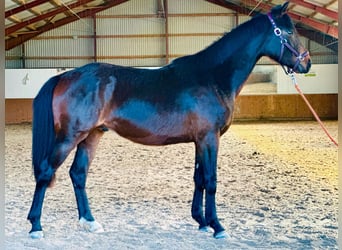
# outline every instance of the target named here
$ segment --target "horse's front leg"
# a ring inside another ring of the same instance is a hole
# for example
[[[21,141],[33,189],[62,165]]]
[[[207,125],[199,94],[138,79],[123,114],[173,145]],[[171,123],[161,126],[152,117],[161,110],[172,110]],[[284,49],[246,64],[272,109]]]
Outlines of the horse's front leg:
[[[214,238],[223,238],[228,237],[224,230],[217,217],[216,208],[216,201],[217,175],[217,160],[219,140],[219,135],[216,133],[209,133],[200,141],[196,143],[196,151],[197,153],[196,158],[198,158],[199,166],[203,167],[203,172],[199,174],[203,174],[203,178],[205,193],[205,215],[206,225],[207,225],[214,229]]]
[[[204,182],[203,165],[201,161],[196,147],[195,169],[194,174],[194,179],[195,187],[192,204],[192,208],[191,211],[193,219],[197,221],[199,224],[199,230],[204,231],[208,231],[208,229],[206,221],[203,212],[203,206],[204,186]]]
[[[89,166],[94,156],[95,150],[102,135],[103,131],[99,129],[95,129],[95,130],[91,132],[85,140],[78,144],[77,149],[73,163],[70,169],[70,176],[72,180],[73,185],[76,198],[79,215],[79,222],[81,226],[88,231],[93,232],[103,232],[103,228],[99,223],[95,221],[91,213],[85,188],[86,188],[86,182]]]

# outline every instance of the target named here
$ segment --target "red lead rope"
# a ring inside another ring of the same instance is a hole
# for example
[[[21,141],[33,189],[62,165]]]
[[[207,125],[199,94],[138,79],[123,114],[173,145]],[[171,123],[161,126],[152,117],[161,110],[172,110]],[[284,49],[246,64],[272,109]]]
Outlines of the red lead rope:
[[[315,111],[312,107],[307,99],[299,87],[297,83],[296,79],[293,72],[292,74],[291,72],[290,76],[295,87],[305,102],[316,119],[320,125],[323,130],[333,143],[338,147],[338,143],[334,140],[325,127]]]

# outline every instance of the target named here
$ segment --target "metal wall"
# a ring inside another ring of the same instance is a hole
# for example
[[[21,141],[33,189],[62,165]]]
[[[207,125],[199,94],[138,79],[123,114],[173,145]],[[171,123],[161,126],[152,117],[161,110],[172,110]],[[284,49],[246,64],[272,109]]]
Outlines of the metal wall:
[[[122,8],[112,8],[98,14],[96,20],[97,32],[97,55],[98,61],[123,65],[140,66],[159,66],[165,64],[165,22],[164,18],[158,16],[158,10],[156,5],[157,1],[153,0],[145,1],[137,0],[123,4]]]
[[[203,49],[233,28],[249,19],[248,15],[237,15],[231,10],[204,1],[194,0],[168,0],[168,6],[163,6],[163,0],[132,0],[118,6],[99,13],[93,18],[86,18],[45,33],[21,45],[6,52],[6,68],[63,68],[76,67],[94,61],[133,66],[162,66],[178,57],[198,52]],[[309,48],[314,63],[337,63],[337,56],[328,49],[302,37],[303,44]],[[267,58],[262,58],[258,64],[274,64]],[[164,11],[169,12],[166,20]]]
[[[20,66],[17,68],[63,68],[79,66],[93,61],[93,26],[92,19],[83,19],[58,28],[45,33],[33,39],[28,41],[21,45],[6,52],[6,57],[9,55],[16,60],[6,60],[6,68],[16,68],[10,66]]]

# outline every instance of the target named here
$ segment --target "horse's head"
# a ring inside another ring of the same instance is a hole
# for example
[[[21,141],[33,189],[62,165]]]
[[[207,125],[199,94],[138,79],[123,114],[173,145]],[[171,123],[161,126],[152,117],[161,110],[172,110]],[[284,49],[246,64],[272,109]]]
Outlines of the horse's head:
[[[288,72],[306,73],[310,70],[311,64],[311,60],[308,51],[304,48],[299,39],[298,34],[290,18],[286,13],[287,8],[289,3],[287,2],[283,5],[274,7],[267,15],[269,21],[272,25],[272,29],[269,34],[270,36],[269,43],[265,45],[267,51],[267,55],[282,65],[288,67]]]

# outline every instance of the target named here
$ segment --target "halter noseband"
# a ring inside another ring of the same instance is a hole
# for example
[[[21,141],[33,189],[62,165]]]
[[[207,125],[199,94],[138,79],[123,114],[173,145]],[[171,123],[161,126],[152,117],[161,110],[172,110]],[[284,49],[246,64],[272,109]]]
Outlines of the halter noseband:
[[[309,53],[310,52],[306,51],[301,54],[291,46],[288,42],[282,35],[280,28],[278,28],[271,15],[271,13],[268,13],[267,15],[274,29],[274,33],[278,38],[279,36],[282,47],[281,45],[281,52],[279,58],[279,62],[280,62],[283,56],[285,47],[286,47],[295,55],[297,59],[295,64],[293,68],[289,68],[286,70],[284,66],[283,64],[282,66],[286,74],[292,74],[299,65],[301,61],[302,61],[306,58],[305,57],[309,55]]]

